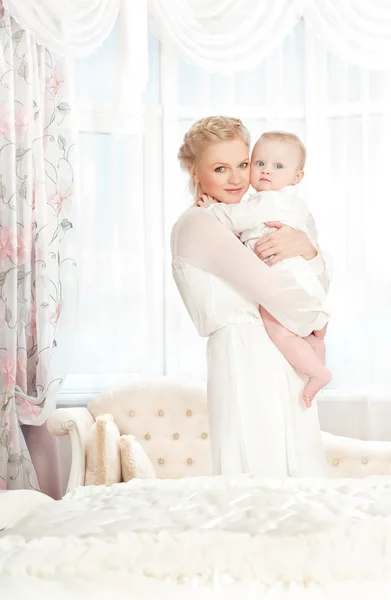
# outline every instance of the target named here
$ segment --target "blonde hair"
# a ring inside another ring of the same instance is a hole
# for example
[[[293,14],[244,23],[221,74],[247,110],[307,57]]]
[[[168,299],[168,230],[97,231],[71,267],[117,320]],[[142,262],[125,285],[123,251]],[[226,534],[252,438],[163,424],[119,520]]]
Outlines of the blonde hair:
[[[211,116],[196,121],[184,136],[183,143],[180,148],[178,153],[178,157],[181,167],[186,170],[190,167],[195,167],[203,151],[208,145],[224,141],[240,139],[250,148],[250,134],[240,119],[221,116]],[[190,187],[195,198],[198,194],[198,183],[191,180]]]
[[[302,170],[305,166],[307,154],[306,149],[304,144],[298,136],[292,133],[281,131],[270,131],[262,134],[257,141],[257,143],[262,140],[269,139],[294,144],[298,149],[300,154],[300,158],[299,169]]]

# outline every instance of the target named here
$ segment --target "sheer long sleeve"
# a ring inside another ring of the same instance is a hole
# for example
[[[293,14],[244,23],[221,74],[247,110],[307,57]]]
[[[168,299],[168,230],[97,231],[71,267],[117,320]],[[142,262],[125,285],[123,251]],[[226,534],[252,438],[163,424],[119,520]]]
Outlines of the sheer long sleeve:
[[[269,267],[259,259],[251,250],[246,247],[206,209],[196,208],[188,211],[181,217],[174,227],[171,242],[173,256],[223,279],[230,284],[242,295],[263,306],[280,322],[287,328],[301,336],[306,336],[314,330],[320,329],[327,323],[328,314],[323,305],[323,298],[302,289],[289,271],[279,272]]]
[[[313,269],[326,293],[328,292],[333,275],[332,260],[330,256],[319,247],[318,242],[318,234],[315,220],[312,214],[309,213],[306,225],[306,233],[317,248],[318,252],[317,256],[309,262]]]
[[[323,249],[318,247],[318,254],[315,258],[308,262],[310,263],[316,274],[318,279],[326,293],[329,291],[330,286],[333,276],[333,272],[332,259],[330,255],[326,253]]]
[[[296,223],[290,217],[289,212],[286,214],[279,208],[280,213],[277,219],[266,213],[265,206],[261,194],[256,194],[251,201],[230,205],[220,203],[211,205],[207,210],[211,212],[222,224],[235,234],[241,233],[247,229],[254,228],[266,219],[271,220],[279,220],[286,223],[291,226],[295,227]],[[315,220],[313,216],[310,212],[307,213],[306,207],[301,207],[296,218],[297,222],[302,222],[303,226],[297,228],[305,232],[318,250],[318,254],[315,258],[308,262],[319,280],[326,293],[328,292],[332,276],[332,262],[330,257],[318,247],[318,234]],[[272,192],[268,192],[269,203]]]

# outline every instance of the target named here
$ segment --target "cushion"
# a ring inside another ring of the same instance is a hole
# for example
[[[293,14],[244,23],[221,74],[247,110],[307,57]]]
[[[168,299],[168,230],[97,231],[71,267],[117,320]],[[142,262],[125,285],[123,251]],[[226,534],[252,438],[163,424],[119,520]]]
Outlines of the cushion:
[[[206,383],[169,377],[138,379],[127,385],[104,393],[88,403],[88,409],[94,417],[108,413],[112,414],[121,434],[132,434],[145,450],[152,463],[158,478],[177,478],[210,474],[211,470],[207,404],[206,403]]]
[[[111,414],[106,414],[97,417],[95,422],[91,427],[87,444],[86,468],[85,485],[110,485],[121,482],[121,464],[119,446],[120,434]]]
[[[136,441],[135,436],[131,435],[122,435],[119,441],[122,469],[122,478],[124,482],[137,478],[138,479],[145,479],[156,478],[156,474],[153,466],[149,458],[140,443]]]

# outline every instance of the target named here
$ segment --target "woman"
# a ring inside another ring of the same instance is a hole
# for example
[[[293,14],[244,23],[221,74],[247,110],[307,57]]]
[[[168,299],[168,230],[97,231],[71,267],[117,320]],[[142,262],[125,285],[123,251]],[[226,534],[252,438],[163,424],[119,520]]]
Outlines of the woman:
[[[259,314],[259,305],[264,306],[282,325],[305,337],[326,320],[320,301],[299,288],[294,280],[271,269],[261,259],[274,256],[274,261],[300,255],[310,261],[325,289],[330,284],[322,260],[304,234],[274,223],[280,229],[258,242],[256,251],[259,257],[247,248],[206,209],[193,206],[183,213],[173,228],[171,242],[173,275],[184,303],[200,335],[208,337],[208,376],[207,389],[211,442],[213,474],[235,474],[248,472],[272,476],[316,476],[325,473],[325,459],[316,410],[305,409],[301,399],[303,381],[287,362],[268,337]],[[240,202],[249,187],[249,134],[239,119],[210,117],[196,122],[185,136],[178,155],[182,166],[188,170],[195,198],[203,192],[226,204]]]

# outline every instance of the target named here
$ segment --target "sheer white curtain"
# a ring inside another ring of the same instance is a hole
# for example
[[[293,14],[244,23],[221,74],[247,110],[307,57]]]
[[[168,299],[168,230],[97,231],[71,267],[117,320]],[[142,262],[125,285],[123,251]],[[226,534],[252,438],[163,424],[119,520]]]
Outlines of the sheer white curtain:
[[[230,73],[234,70],[253,68],[285,39],[302,17],[327,48],[348,60],[365,68],[383,68],[390,64],[391,38],[391,6],[388,0],[240,0],[216,0],[212,3],[208,0],[148,0],[149,12],[158,35],[165,43],[172,45],[178,53],[194,64],[209,71]]]
[[[305,22],[299,21],[282,44],[253,69],[233,75],[213,74],[180,58],[173,46],[161,44],[150,33],[149,46],[149,79],[144,100],[144,134],[116,136],[113,63],[119,49],[117,28],[96,55],[76,62],[76,82],[80,111],[79,119],[82,190],[80,217],[83,233],[80,253],[83,272],[78,336],[69,388],[94,390],[140,373],[165,373],[201,377],[205,376],[204,341],[197,337],[171,280],[169,236],[173,222],[190,201],[186,180],[175,157],[183,135],[194,120],[208,114],[228,114],[241,117],[255,138],[267,129],[280,128],[298,133],[307,144],[309,155],[306,176],[308,198],[316,216],[322,245],[333,255],[335,267],[334,314],[328,335],[329,363],[335,376],[324,397],[367,399],[386,397],[390,390],[391,339],[391,270],[388,266],[389,244],[387,233],[390,214],[386,176],[390,133],[390,71],[371,72],[350,64],[330,53]]]
[[[387,263],[390,255],[389,226],[391,215],[388,186],[389,142],[391,134],[391,71],[369,71],[348,65],[324,50],[323,46],[309,35],[308,58],[313,76],[307,108],[307,141],[309,153],[308,172],[308,186],[322,239],[334,255],[335,281],[333,292],[334,315],[330,325],[329,348],[329,363],[335,374],[333,388],[369,390],[376,396],[384,394],[391,384],[391,272]]]
[[[177,98],[179,110],[173,105],[169,129],[177,134],[170,141],[169,155],[173,157],[175,147],[192,120],[203,114],[214,113],[234,114],[243,118],[254,138],[267,129],[279,128],[295,132],[306,141],[309,157],[306,173],[306,185],[309,201],[317,219],[321,243],[334,257],[335,279],[333,287],[334,314],[328,334],[328,360],[334,376],[329,388],[346,393],[368,393],[372,396],[386,393],[391,383],[391,271],[388,266],[389,242],[387,231],[391,210],[386,180],[388,154],[387,148],[390,137],[390,72],[371,72],[349,65],[325,50],[321,42],[315,39],[305,23],[300,22],[282,45],[263,61],[260,67],[248,73],[238,73],[235,77],[208,75],[200,69],[179,61]],[[199,342],[191,343],[191,328],[186,317],[179,319],[180,307],[167,276],[167,287],[171,295],[167,308],[167,355],[170,369],[177,371],[192,371],[198,368]],[[179,181],[175,195],[178,199],[177,213],[183,209],[183,180],[173,162],[168,179]],[[169,221],[174,218],[174,209],[169,205]],[[175,118],[176,111],[184,117]]]
[[[161,142],[161,121],[158,92],[159,88],[158,47],[156,40],[151,40],[152,48],[150,65],[151,79],[146,100],[152,111],[148,118],[149,132],[147,136],[123,134],[118,130],[117,75],[115,65],[119,51],[119,28],[118,23],[105,43],[93,56],[75,61],[75,73],[76,103],[78,107],[80,200],[78,206],[80,295],[78,321],[75,339],[72,372],[65,386],[71,402],[79,402],[80,392],[90,393],[125,381],[140,373],[161,373],[164,369],[163,336],[163,294],[162,271],[163,260],[161,220],[162,206],[161,176],[162,171]]]
[[[118,15],[121,0],[68,0],[64,2],[60,0],[3,0],[3,4],[10,14],[21,27],[33,35],[38,43],[61,56],[79,56],[89,54],[102,44],[113,27]],[[135,0],[123,0],[128,3]]]

